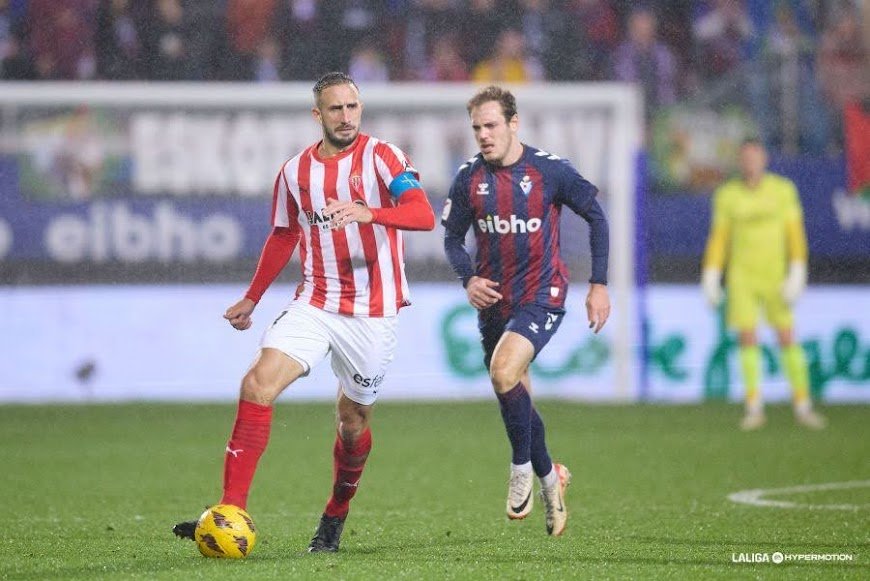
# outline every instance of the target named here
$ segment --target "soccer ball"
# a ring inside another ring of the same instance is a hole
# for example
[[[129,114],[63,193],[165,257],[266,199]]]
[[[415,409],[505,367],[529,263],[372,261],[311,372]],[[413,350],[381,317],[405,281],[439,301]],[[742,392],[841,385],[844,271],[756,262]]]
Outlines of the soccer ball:
[[[256,540],[256,529],[253,521],[249,514],[238,506],[226,504],[220,504],[209,508],[200,516],[195,531],[195,539],[202,556],[211,557],[240,559],[247,557],[254,548]]]

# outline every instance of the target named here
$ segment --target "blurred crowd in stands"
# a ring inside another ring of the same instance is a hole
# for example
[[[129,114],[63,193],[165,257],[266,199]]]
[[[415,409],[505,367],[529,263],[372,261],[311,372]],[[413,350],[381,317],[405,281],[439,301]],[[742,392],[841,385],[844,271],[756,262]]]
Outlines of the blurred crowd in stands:
[[[270,82],[284,80],[312,80],[327,70],[346,70],[361,84],[392,81],[460,82],[635,81],[642,87],[648,114],[677,102],[740,103],[752,112],[770,145],[817,153],[829,152],[841,140],[843,109],[870,96],[867,30],[860,0],[673,0],[650,2],[627,0],[0,0],[0,80],[215,80]]]

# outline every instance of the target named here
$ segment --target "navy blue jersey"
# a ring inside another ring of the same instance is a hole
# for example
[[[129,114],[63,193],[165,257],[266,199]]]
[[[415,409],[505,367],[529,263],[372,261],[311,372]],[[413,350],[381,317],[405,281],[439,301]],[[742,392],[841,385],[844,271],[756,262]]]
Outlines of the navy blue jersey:
[[[606,283],[607,257],[607,223],[596,200],[597,188],[582,177],[568,161],[524,144],[523,154],[517,162],[507,167],[489,166],[479,153],[461,167],[453,182],[442,216],[442,222],[446,231],[445,245],[453,268],[464,282],[474,274],[501,283],[497,290],[505,297],[499,304],[503,313],[507,314],[515,307],[530,303],[560,309],[564,304],[568,282],[568,270],[560,255],[560,218],[563,204],[594,225],[599,235],[593,238],[593,282]],[[477,255],[473,268],[469,259],[461,256],[456,260],[447,239],[463,240],[469,227],[476,235]]]

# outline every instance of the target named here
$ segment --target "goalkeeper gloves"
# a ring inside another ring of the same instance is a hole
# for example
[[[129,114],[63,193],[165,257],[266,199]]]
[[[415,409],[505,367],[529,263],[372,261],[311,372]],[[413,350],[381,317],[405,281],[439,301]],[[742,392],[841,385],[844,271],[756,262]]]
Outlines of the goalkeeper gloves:
[[[721,277],[721,271],[716,268],[705,268],[702,273],[701,285],[705,296],[708,302],[714,307],[719,306],[723,299],[723,291],[720,283]]]
[[[784,300],[790,304],[795,302],[806,288],[807,280],[807,266],[805,262],[801,261],[791,261],[788,273],[782,287],[782,293]]]

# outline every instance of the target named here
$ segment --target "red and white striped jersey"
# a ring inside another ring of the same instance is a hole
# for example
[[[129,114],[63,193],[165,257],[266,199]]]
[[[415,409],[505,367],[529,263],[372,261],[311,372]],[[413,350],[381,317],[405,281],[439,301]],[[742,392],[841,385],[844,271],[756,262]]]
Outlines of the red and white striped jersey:
[[[340,229],[333,229],[331,220],[323,216],[327,200],[362,201],[372,208],[396,206],[396,200],[390,195],[389,186],[396,176],[408,171],[420,179],[406,155],[394,145],[360,133],[353,147],[333,157],[323,159],[317,154],[318,144],[314,144],[284,164],[275,181],[271,225],[278,227],[299,227],[301,231],[300,253],[303,281],[297,290],[296,297],[324,310],[350,316],[379,317],[396,315],[401,307],[409,304],[409,291],[404,269],[402,233],[398,229],[377,224],[352,224]]]

